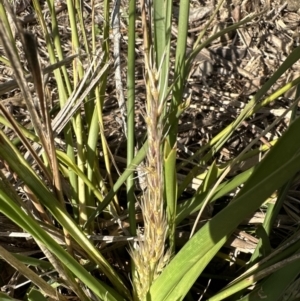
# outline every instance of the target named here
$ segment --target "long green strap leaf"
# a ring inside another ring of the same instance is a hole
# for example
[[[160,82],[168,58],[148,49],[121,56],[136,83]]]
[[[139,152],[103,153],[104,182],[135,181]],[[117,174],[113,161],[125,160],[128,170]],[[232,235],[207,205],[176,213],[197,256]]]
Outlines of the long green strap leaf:
[[[90,288],[94,291],[95,294],[101,298],[107,298],[107,300],[117,301],[124,300],[120,295],[115,292],[112,288],[105,284],[100,282],[90,275],[91,274],[87,271],[72,257],[52,238],[43,230],[40,227],[36,221],[27,216],[25,212],[12,200],[10,198],[7,194],[0,190],[0,194],[1,206],[0,211],[2,212],[7,216],[19,226],[27,232],[31,234],[34,238],[45,245],[61,262]]]
[[[11,169],[15,171],[18,176],[24,181],[35,195],[39,198],[41,203],[46,206],[49,211],[56,219],[70,234],[80,245],[85,246],[85,250],[94,261],[98,264],[100,268],[110,280],[120,293],[120,294],[124,294],[130,299],[130,294],[128,289],[120,278],[119,276],[95,247],[74,222],[74,221],[60,204],[52,193],[46,188],[14,146],[12,145],[3,132],[0,132],[0,157],[7,161]]]
[[[152,300],[160,301],[161,300],[182,300],[194,282],[225,241],[227,236],[231,234],[238,225],[245,217],[253,212],[277,189],[289,180],[296,172],[300,170],[300,154],[295,155],[300,149],[300,139],[297,139],[300,126],[300,119],[297,119],[290,127],[261,163],[257,167],[252,175],[238,195],[231,204],[218,214],[199,230],[195,235],[179,252],[158,278],[151,288],[149,294]]]

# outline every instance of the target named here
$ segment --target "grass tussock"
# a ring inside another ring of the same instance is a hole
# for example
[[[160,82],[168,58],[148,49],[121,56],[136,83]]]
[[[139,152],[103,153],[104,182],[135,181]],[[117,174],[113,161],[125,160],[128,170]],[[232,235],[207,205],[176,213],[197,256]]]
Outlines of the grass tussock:
[[[299,46],[286,40],[298,18],[290,9],[292,5],[281,6],[275,1],[265,6],[254,1],[188,1],[154,0],[149,2],[96,0],[91,2],[69,1],[63,6],[52,1],[10,2],[0,0],[0,213],[0,225],[13,223],[14,227],[0,233],[0,256],[10,279],[1,283],[0,299],[11,300],[20,299],[37,301],[73,299],[83,301],[156,301],[199,300],[220,301],[230,297],[234,300],[255,300],[263,294],[273,301],[296,300],[298,293],[291,293],[292,288],[299,287],[299,191],[300,151],[298,106],[300,90]],[[18,291],[20,281],[15,283],[14,290],[4,292],[16,278],[14,273],[29,280],[22,283],[24,290]],[[286,42],[279,54],[274,49],[280,39]],[[141,188],[134,181],[136,172],[143,177]]]

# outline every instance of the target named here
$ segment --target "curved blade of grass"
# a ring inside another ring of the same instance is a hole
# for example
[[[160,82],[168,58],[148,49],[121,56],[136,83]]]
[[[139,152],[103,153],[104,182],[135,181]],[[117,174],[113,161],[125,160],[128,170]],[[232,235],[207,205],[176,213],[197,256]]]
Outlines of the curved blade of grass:
[[[129,175],[133,173],[135,169],[142,161],[145,158],[148,146],[148,142],[146,142],[141,148],[130,164],[123,173],[118,179],[113,187],[106,196],[103,200],[98,206],[96,210],[91,215],[87,223],[87,225],[93,221],[98,215],[100,213],[105,209],[112,200],[112,199],[119,189],[124,182],[125,182]],[[86,225],[83,226],[86,227]]]
[[[275,298],[273,299],[267,299],[276,301],[276,297],[280,296],[280,295],[291,282],[294,278],[296,274],[299,274],[299,256],[299,241],[294,245],[292,245],[285,250],[283,254],[278,253],[274,258],[270,258],[270,262],[264,262],[261,267],[258,263],[256,269],[251,271],[251,273],[245,273],[239,281],[234,280],[234,285],[230,285],[217,294],[210,298],[209,301],[220,301],[254,284],[258,281],[266,277],[268,277],[263,281],[258,286],[262,292],[263,299],[268,298],[268,295],[264,293],[266,292],[264,283],[266,283],[267,292]],[[253,289],[253,295],[252,292],[243,298],[244,301],[249,300],[257,300],[258,293],[257,295],[257,289]],[[278,284],[278,288],[273,286],[272,289],[278,293],[279,295],[274,295],[272,291],[270,294],[270,285],[274,284],[274,280]],[[291,265],[292,262],[297,268],[295,270]],[[287,279],[281,278],[279,277],[285,275]],[[277,279],[272,277],[273,274],[277,276]],[[272,278],[273,282],[269,282],[269,278]],[[280,280],[283,283],[279,283]],[[290,282],[287,281],[288,278]]]
[[[210,191],[206,191],[199,194],[195,194],[193,198],[187,200],[181,203],[177,206],[177,210],[176,223],[177,225],[185,218],[196,211],[200,210],[203,205],[205,199],[209,192]],[[233,190],[240,185],[246,182],[252,174],[255,168],[251,168],[236,176],[232,179],[221,184],[218,187],[211,198],[211,202],[216,200],[227,194]]]
[[[215,18],[220,9],[223,4],[224,0],[220,0],[216,6],[215,10],[214,10],[209,19],[206,23],[203,29],[198,36],[198,37],[193,47],[193,49],[196,49],[199,45],[199,44],[203,38],[204,35],[211,24]]]
[[[251,117],[251,114],[255,113],[262,107],[267,105],[271,103],[277,99],[286,92],[300,83],[300,77],[299,77],[294,80],[293,81],[288,83],[281,88],[280,88],[269,96],[267,97],[259,103],[258,103],[247,117]],[[225,135],[232,130],[232,128],[233,122],[229,125],[218,134],[214,137],[213,137],[211,141],[202,147],[192,156],[187,160],[177,165],[177,171],[178,171],[188,163],[197,158],[211,147],[211,148],[214,147],[217,142]],[[208,153],[210,154],[204,156],[200,162],[201,166],[211,158],[211,153]],[[198,168],[194,167],[189,174],[194,174],[194,176],[197,176],[197,169]],[[187,186],[190,182],[189,178],[188,177],[183,181],[187,184],[182,183],[181,187],[182,186]]]
[[[92,259],[98,264],[100,268],[110,280],[120,293],[121,294],[127,296],[130,300],[130,294],[127,288],[123,283],[119,276],[112,268],[101,254],[98,252],[90,241],[78,227],[66,211],[58,202],[54,195],[44,186],[25,160],[19,153],[17,149],[12,145],[3,132],[0,132],[0,157],[6,160],[11,169],[23,180],[34,194],[39,198],[41,203],[46,207],[61,225],[66,229],[79,245],[85,246],[85,250]]]
[[[82,180],[87,186],[94,194],[97,199],[101,202],[103,201],[103,196],[94,184],[90,182],[86,175],[80,170],[76,164],[75,165],[66,154],[60,151],[56,151],[56,154],[59,161],[65,165],[70,169],[73,170],[76,175],[82,179]]]
[[[61,295],[58,295],[55,289],[44,280],[35,273],[23,263],[21,262],[9,252],[6,250],[1,246],[0,247],[0,256],[13,267],[19,272],[36,285],[46,294],[50,297],[54,298],[58,297],[59,300],[63,300],[66,301],[67,299]],[[9,214],[8,211],[0,210],[5,214]],[[3,200],[1,193],[0,194],[0,198]]]
[[[282,64],[271,77],[257,92],[251,99],[242,111],[238,118],[228,126],[220,133],[215,137],[212,140],[205,148],[199,149],[202,153],[206,148],[211,147],[211,150],[202,158],[202,162],[207,162],[224,144],[232,134],[239,126],[243,121],[254,113],[260,106],[259,101],[268,91],[285,72],[299,60],[300,56],[300,46],[298,46],[286,59]],[[178,193],[180,196],[186,188],[197,173],[199,168],[197,166],[192,169],[183,182],[179,187]],[[273,94],[267,98],[269,101],[271,96],[274,101],[278,97],[276,93],[276,98]],[[300,82],[300,78],[293,81],[294,86]],[[284,87],[291,88],[291,82]],[[276,92],[283,92],[283,88],[276,90]],[[196,153],[199,155],[199,152]]]
[[[287,239],[285,243],[281,245],[268,256],[264,258],[253,266],[252,266],[243,274],[236,278],[223,289],[220,293],[226,293],[228,296],[245,288],[250,285],[247,281],[251,276],[270,267],[270,266],[274,265],[279,262],[285,260],[289,258],[299,251],[300,247],[300,234],[298,230],[297,232]],[[218,297],[218,294],[213,297]]]
[[[277,216],[279,213],[285,200],[291,185],[292,185],[293,181],[293,179],[291,179],[279,190],[277,199],[275,203],[271,202],[268,204],[268,208],[264,219],[263,226],[268,234],[268,235],[271,233],[273,225]],[[260,255],[261,251],[263,247],[263,243],[261,239],[260,240],[256,247],[255,251],[252,255],[250,261],[251,263],[256,262]],[[292,114],[290,122],[291,122],[296,119],[297,106],[295,106],[292,110]],[[298,84],[296,92],[295,99],[298,103],[297,99],[300,95],[300,89]]]
[[[200,149],[197,155],[201,154],[205,151],[211,146],[211,150],[202,158],[200,162],[200,167],[204,164],[213,157],[213,156],[221,147],[226,141],[225,137],[229,138],[231,134],[235,127],[233,122],[228,126],[220,133],[216,136],[206,145]],[[287,91],[292,87],[297,86],[300,82],[300,76],[280,89],[279,89],[260,103],[257,104],[245,117],[245,119],[249,117],[256,112],[263,106],[269,104]],[[199,168],[198,166],[195,166],[186,177],[182,183],[179,188],[181,193],[190,182],[193,177],[197,176]],[[240,125],[236,125],[236,129],[237,127]],[[223,139],[223,144],[221,143]],[[245,158],[246,156],[248,154],[245,154]],[[195,157],[195,155],[192,156]]]
[[[271,301],[282,300],[282,295],[299,273],[299,264],[300,266],[299,254],[285,260],[287,261],[280,262],[271,267],[267,269],[257,273],[246,279],[241,281],[234,286],[225,291],[223,291],[208,300],[209,301],[219,301],[223,300],[237,292],[256,283],[257,282],[267,276],[270,275],[266,280],[249,294],[238,300],[248,301],[263,300]],[[284,276],[287,278],[280,278]]]
[[[203,226],[185,246],[180,251],[157,279],[151,288],[149,294],[153,300],[163,300],[167,301],[182,300],[194,282],[225,241],[227,236],[231,234],[238,225],[246,216],[254,211],[277,189],[289,180],[296,172],[300,170],[300,154],[295,155],[300,149],[300,140],[297,139],[300,125],[300,119],[298,118],[270,151],[268,155],[259,164],[236,198],[224,209]]]
[[[290,179],[279,191],[278,196],[275,203],[272,202],[268,203],[268,207],[264,220],[262,227],[263,227],[269,236],[271,232],[276,218],[280,211],[285,200],[291,185],[294,179]],[[261,257],[263,256],[264,244],[262,240],[263,239],[260,239],[253,254],[252,254],[251,258],[249,262],[253,264],[255,262]]]
[[[228,167],[218,168],[215,171],[214,176],[210,176],[210,171],[207,172],[205,178],[200,186],[198,190],[200,189],[206,191],[205,184],[207,187],[205,180],[208,179],[212,182],[216,182],[213,186],[210,190],[199,213],[195,222],[196,225],[203,210],[206,205],[210,200],[213,194],[218,187],[232,168],[237,162],[241,162],[241,158],[257,143],[260,137],[256,137],[237,157],[227,164],[224,165]],[[272,249],[269,245],[269,251],[267,249],[269,242],[268,235],[263,227],[257,227],[257,234],[263,241],[263,245],[265,248],[266,254]],[[288,112],[286,111],[282,116],[278,118],[267,127],[261,134],[262,137],[265,134],[270,131],[270,129],[274,127],[278,121]],[[297,106],[298,100],[297,98],[290,108]],[[272,147],[269,143],[267,147]],[[191,234],[192,237],[194,227]],[[217,181],[216,180],[219,177]]]
[[[15,253],[11,253],[11,255],[15,257],[16,259],[24,264],[28,265],[33,266],[39,267],[44,270],[49,270],[53,269],[53,267],[50,262],[43,260],[31,257],[30,257]]]
[[[217,167],[216,161],[214,161],[210,166],[202,183],[199,187],[198,190],[200,192],[204,191],[208,191],[209,189],[217,180],[221,170]],[[207,205],[211,200],[211,197],[209,197],[210,193],[212,197],[212,193],[213,194],[215,190],[214,191],[210,191],[206,198],[205,198],[200,210],[198,213],[195,221],[190,234],[190,238],[193,236],[197,225],[204,210]]]
[[[252,14],[248,16],[239,22],[227,27],[213,35],[207,39],[201,44],[200,45],[195,47],[195,48],[190,54],[187,60],[186,67],[186,73],[187,75],[194,59],[201,50],[209,45],[215,40],[220,37],[224,36],[225,34],[237,29],[242,25],[243,25],[249,22],[255,18],[263,14],[264,13],[263,11],[257,14]],[[197,44],[200,41],[196,41]]]
[[[21,209],[19,209],[24,207],[24,205],[7,179],[1,173],[0,190],[0,197],[8,199],[11,201],[1,202],[2,206],[0,210],[2,210],[4,214],[14,221],[24,229],[26,229],[22,223],[25,223],[30,228],[32,222],[37,223],[33,218],[32,220],[31,215],[21,218],[26,213]],[[16,256],[11,255],[6,251],[1,249],[2,256],[7,262],[18,270],[22,272],[22,274],[36,284],[50,296],[56,297],[56,291],[51,288],[53,287],[48,288],[47,286],[48,284],[41,281],[40,277],[30,270],[27,269],[23,264],[18,261]],[[48,263],[48,268],[54,267],[57,268],[57,263],[62,271],[56,270],[62,272],[61,276],[66,282],[72,291],[76,293],[80,300],[89,300],[82,290],[74,280],[74,274],[66,268],[63,268],[59,262],[55,262],[55,265]],[[45,250],[49,253],[46,248],[44,243],[39,243],[42,241],[37,239],[37,244],[42,246],[42,250]],[[27,262],[34,260],[36,265],[38,260],[32,259],[27,258],[26,261]],[[42,232],[45,231],[38,225]],[[39,261],[38,266],[42,263]],[[29,220],[27,222],[26,218]],[[13,207],[13,210],[10,208]],[[24,259],[24,256],[21,258]],[[16,210],[15,208],[19,208]],[[25,207],[25,211],[27,210]],[[49,235],[45,233],[47,236]]]
[[[201,193],[196,192],[192,198],[185,201],[181,203],[177,206],[177,212],[176,223],[177,225],[185,218],[194,212],[199,210],[202,207],[204,199],[205,199],[209,192],[210,191],[205,191]],[[220,184],[214,193],[211,198],[211,202],[212,202],[222,197],[235,189],[240,185],[246,182],[253,172],[255,167],[252,167],[242,172],[231,179]],[[269,150],[269,146],[264,145],[259,148],[252,150],[247,153],[241,158],[241,162],[250,158],[262,152]],[[276,140],[270,142],[271,145],[276,145],[274,144],[278,141]]]
[[[59,245],[46,232],[40,228],[37,222],[25,214],[25,212],[16,205],[13,200],[10,199],[7,194],[0,190],[1,207],[0,211],[4,214],[19,226],[27,232],[31,234],[35,239],[42,243],[70,270],[98,296],[103,299],[118,301],[119,300],[124,300],[119,294],[115,292],[112,288],[105,284],[98,281],[93,277],[72,257]],[[56,291],[53,289],[54,296],[56,295]],[[19,267],[21,267],[21,263],[19,263]],[[57,205],[59,203],[56,201]],[[25,269],[27,267],[24,265]],[[3,253],[3,250],[0,252]],[[5,256],[7,257],[7,253]]]
[[[258,290],[261,290],[267,300],[278,300],[274,297],[280,296],[280,292],[284,292],[284,291],[294,278],[296,273],[299,271],[299,266],[295,265],[291,265],[290,268],[283,268],[270,276],[260,285]],[[275,204],[271,202],[268,204],[268,208],[263,225],[267,233],[270,233],[275,219],[280,210],[285,199],[293,179],[290,179],[280,190]],[[251,285],[248,280],[237,280],[227,288],[223,290],[212,298],[213,301],[221,300]],[[284,254],[287,253],[286,256],[290,256],[291,253],[289,250],[280,252],[280,257],[276,256],[270,259],[266,258],[264,263],[260,262],[254,267],[259,271],[263,268],[268,266],[284,258]],[[255,262],[261,254],[261,250],[265,247],[261,239],[260,240],[252,256],[250,262]],[[257,288],[254,291],[250,293],[249,300],[257,300],[252,298],[257,298]],[[248,271],[239,277],[243,279],[253,274],[253,270]],[[292,250],[297,248],[297,244],[290,249]]]
[[[299,275],[300,267],[300,259],[291,263],[285,266],[277,271],[272,272],[270,276],[261,283],[249,294],[238,300],[241,301],[255,301],[261,299],[265,301],[277,301],[282,300],[282,296],[293,281]],[[223,300],[226,295],[219,295],[220,298],[216,299],[214,298],[208,300],[211,301]],[[255,275],[253,280],[256,282]],[[250,285],[249,280],[247,284]]]

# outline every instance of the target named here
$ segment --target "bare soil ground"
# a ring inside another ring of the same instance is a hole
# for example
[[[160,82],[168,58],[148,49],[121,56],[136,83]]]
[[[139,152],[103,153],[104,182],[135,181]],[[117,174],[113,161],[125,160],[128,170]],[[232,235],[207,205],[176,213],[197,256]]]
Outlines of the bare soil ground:
[[[179,150],[179,160],[185,160],[236,118],[249,99],[276,70],[299,43],[300,9],[299,1],[291,0],[286,2],[277,0],[253,1],[232,0],[226,1],[205,34],[204,40],[221,29],[239,21],[251,13],[261,11],[267,7],[266,11],[254,21],[214,41],[197,56],[187,82],[184,98],[186,101],[191,94],[191,103],[182,115],[180,120],[178,144]],[[216,157],[217,163],[224,163],[233,158],[289,106],[296,91],[290,91],[267,107],[263,108],[240,128]],[[125,167],[126,138],[122,129],[122,117],[119,110],[113,67],[109,79],[109,85],[104,106],[105,118],[105,130],[109,145],[120,170]],[[145,88],[143,80],[143,56],[141,23],[138,19],[136,32],[137,36],[136,53],[136,140],[142,139],[145,132],[145,125],[143,119],[145,99]],[[1,84],[13,79],[12,71],[0,62],[0,100],[4,102],[18,120],[26,126],[30,124],[26,108],[16,86],[5,92]],[[299,189],[295,185],[274,228],[274,246],[294,230],[299,221],[297,200],[299,196]],[[216,0],[191,0],[189,27],[188,52],[190,51],[199,33],[204,27],[216,6]],[[37,25],[30,0],[20,0],[15,7],[16,15],[22,20],[24,28],[34,33],[37,38],[41,64],[45,67],[49,65],[48,55],[39,25]],[[247,259],[257,244],[257,236],[245,232],[242,228],[235,233],[224,252],[236,255],[241,252],[240,258]],[[57,7],[60,32],[66,57],[71,55],[71,35],[65,3],[57,1]],[[126,8],[128,1],[122,1],[121,28],[121,56],[123,89],[126,97],[127,24]],[[34,252],[37,247],[30,240],[2,237],[0,233],[0,243],[10,251],[23,253]],[[261,139],[259,146],[279,137],[285,130],[289,122],[288,116]],[[206,270],[207,278],[212,274],[227,275],[234,274],[230,266],[222,260]],[[300,75],[300,63],[298,62],[273,86],[271,92]],[[53,74],[49,75],[47,86],[52,99],[48,106],[53,108],[59,102]],[[257,213],[244,222],[244,230],[253,229],[263,221],[264,212]],[[179,9],[178,2],[174,1],[174,16],[172,32],[172,48],[175,54],[177,36],[176,22]],[[10,271],[7,275],[1,273],[0,285],[4,289],[16,283]],[[101,25],[103,21],[102,2],[98,0],[96,4],[96,21],[101,33]],[[87,35],[91,30],[91,10],[88,3],[84,3]],[[3,232],[20,231],[2,216],[0,222]],[[188,238],[192,216],[180,230],[183,241]],[[260,158],[255,158],[231,172],[236,173],[256,164]],[[221,203],[217,202],[215,206],[206,212],[208,218],[217,211]],[[2,169],[13,182],[13,176],[2,162]],[[50,26],[50,16],[45,4],[46,20]],[[180,171],[183,175],[192,166],[187,166]],[[15,33],[17,46],[20,47],[17,33]],[[197,189],[196,180],[190,189]],[[201,280],[195,290],[201,290]],[[83,65],[87,67],[87,61],[82,60]],[[70,63],[69,72],[73,71]],[[218,282],[214,289],[218,289]],[[26,70],[26,61],[23,66]],[[113,32],[111,38],[113,42]]]

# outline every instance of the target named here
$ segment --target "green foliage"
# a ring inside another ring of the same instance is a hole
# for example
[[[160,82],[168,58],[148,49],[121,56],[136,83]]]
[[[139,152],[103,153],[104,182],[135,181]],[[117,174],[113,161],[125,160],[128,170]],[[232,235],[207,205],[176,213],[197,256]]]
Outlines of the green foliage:
[[[56,288],[64,285],[81,300],[134,300],[171,301],[183,300],[228,239],[243,220],[265,204],[267,208],[266,218],[258,234],[260,240],[243,274],[236,278],[218,293],[207,300],[213,301],[222,300],[230,296],[240,300],[281,300],[299,274],[299,234],[296,233],[275,250],[270,249],[269,239],[273,224],[283,204],[285,197],[300,169],[299,117],[294,119],[280,139],[271,141],[269,145],[255,148],[256,139],[231,161],[221,165],[214,160],[215,156],[244,121],[300,82],[300,76],[271,94],[270,89],[278,80],[300,57],[300,47],[296,48],[278,69],[254,95],[235,120],[184,162],[178,163],[177,143],[180,115],[189,103],[183,101],[183,93],[193,61],[198,53],[216,39],[258,17],[254,14],[203,40],[205,28],[187,55],[188,22],[190,1],[181,0],[178,21],[178,38],[174,55],[171,48],[173,1],[153,0],[153,15],[149,14],[141,0],[141,16],[134,0],[129,1],[128,24],[127,107],[125,132],[127,139],[127,167],[116,179],[112,175],[112,167],[115,162],[104,134],[103,108],[108,85],[111,60],[110,19],[110,0],[102,2],[103,20],[101,26],[93,20],[90,32],[85,26],[84,12],[80,1],[67,1],[73,59],[72,72],[64,65],[54,69],[54,77],[59,99],[60,111],[52,123],[46,105],[39,122],[34,106],[27,82],[24,65],[17,49],[10,19],[14,19],[10,6],[0,1],[0,40],[7,54],[0,57],[0,62],[11,65],[16,75],[16,84],[21,90],[33,122],[34,130],[23,128],[0,103],[0,124],[13,129],[18,138],[19,147],[0,128],[0,157],[23,185],[36,209],[40,209],[38,216],[21,200],[13,185],[0,172],[0,211],[33,238],[49,261],[12,254],[0,247],[0,256],[32,282],[27,294],[27,300],[67,300]],[[122,205],[117,194],[125,182],[130,233],[134,239],[138,235],[139,243],[132,243],[120,252],[130,253],[132,262],[127,265],[131,273],[129,277],[116,263],[107,259],[89,238],[94,232],[96,218],[100,215],[106,221],[119,221]],[[142,20],[145,92],[145,117],[147,128],[147,141],[135,141],[136,71],[136,19]],[[207,222],[179,250],[176,241],[176,227],[193,213],[199,211],[199,218],[207,206],[236,189],[242,187],[229,204]],[[64,58],[63,43],[60,33],[54,2],[49,0],[47,4],[51,18],[51,31],[46,24],[39,1],[33,1],[38,23],[49,54],[49,63],[54,66]],[[142,210],[145,242],[138,229],[134,172],[141,163],[145,163],[143,171],[148,187],[139,200]],[[238,164],[260,153],[267,153],[257,165],[228,178],[228,174]],[[46,96],[39,66],[29,66],[41,105]],[[195,178],[201,179],[201,183],[191,198],[178,201]],[[55,286],[39,275],[45,270],[54,272],[57,279]],[[179,184],[177,173],[188,164],[197,161]],[[27,34],[20,25],[18,28],[24,50],[28,46],[22,37]],[[64,140],[64,148],[59,150],[55,141],[57,135]],[[1,300],[14,300],[5,294],[0,293]],[[97,8],[92,1],[91,14],[95,16]],[[212,17],[216,16],[223,2],[221,0]],[[276,195],[276,204],[270,202],[270,197]],[[8,91],[0,85],[1,96]],[[35,58],[26,52],[28,61]],[[97,57],[100,47],[102,52],[101,58]],[[255,288],[249,293],[248,289],[252,284]],[[170,71],[173,67],[175,72],[171,78]],[[103,170],[98,165],[102,159]],[[291,108],[295,109],[297,98]],[[82,62],[88,63],[87,69]]]

